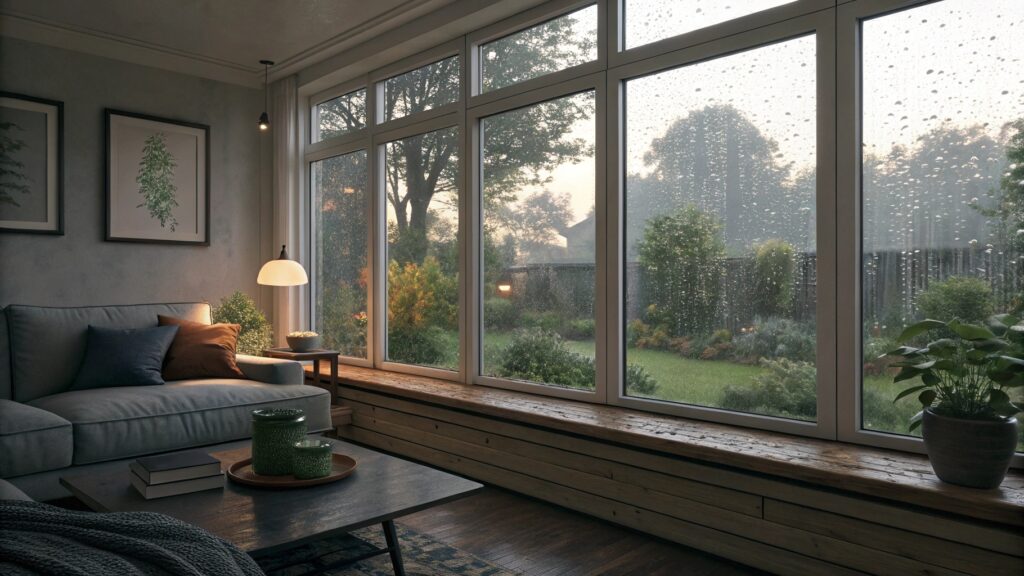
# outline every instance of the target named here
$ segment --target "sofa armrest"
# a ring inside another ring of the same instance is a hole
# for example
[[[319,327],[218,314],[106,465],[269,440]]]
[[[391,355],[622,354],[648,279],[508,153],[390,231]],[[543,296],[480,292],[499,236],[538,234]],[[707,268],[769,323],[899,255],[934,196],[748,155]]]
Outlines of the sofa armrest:
[[[0,500],[9,500],[32,501],[32,498],[27,495],[18,488],[5,480],[0,479]]]
[[[295,361],[237,354],[236,359],[237,364],[248,379],[271,384],[304,384],[304,371],[301,363]]]

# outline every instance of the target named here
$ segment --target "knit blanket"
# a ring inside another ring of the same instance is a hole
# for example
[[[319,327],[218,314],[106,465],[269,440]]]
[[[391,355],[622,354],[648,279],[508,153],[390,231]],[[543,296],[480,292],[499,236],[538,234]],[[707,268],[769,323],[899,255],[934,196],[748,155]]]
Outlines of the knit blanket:
[[[72,511],[41,503],[25,501],[0,500],[0,574],[13,576],[34,575],[90,576],[111,574],[124,575],[204,575],[255,576],[265,574],[249,556],[233,545],[199,528],[162,514],[144,512],[102,513]]]

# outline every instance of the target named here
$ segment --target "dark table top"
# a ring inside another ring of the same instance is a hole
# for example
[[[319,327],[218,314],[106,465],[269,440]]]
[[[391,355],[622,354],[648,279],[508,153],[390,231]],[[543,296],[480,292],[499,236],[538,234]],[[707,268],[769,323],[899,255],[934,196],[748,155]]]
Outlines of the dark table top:
[[[159,512],[199,526],[235,544],[250,554],[264,554],[328,536],[392,519],[465,496],[481,488],[481,484],[451,474],[345,442],[331,439],[335,452],[351,456],[357,461],[357,468],[351,476],[336,482],[305,488],[278,490],[244,486],[227,480],[225,488],[150,500],[146,500],[131,486],[127,463],[123,471],[65,477],[60,480],[75,496],[96,511],[144,511]],[[212,453],[227,465],[249,456],[249,448]]]

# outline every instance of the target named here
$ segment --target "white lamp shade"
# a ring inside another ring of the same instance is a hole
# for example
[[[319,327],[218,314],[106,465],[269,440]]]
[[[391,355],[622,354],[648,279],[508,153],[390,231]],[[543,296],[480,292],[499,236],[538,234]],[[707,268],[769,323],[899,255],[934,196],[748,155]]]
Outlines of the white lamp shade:
[[[298,262],[288,259],[276,259],[269,261],[263,265],[258,275],[257,282],[260,285],[277,286],[294,286],[303,285],[308,283],[308,277],[303,267]]]

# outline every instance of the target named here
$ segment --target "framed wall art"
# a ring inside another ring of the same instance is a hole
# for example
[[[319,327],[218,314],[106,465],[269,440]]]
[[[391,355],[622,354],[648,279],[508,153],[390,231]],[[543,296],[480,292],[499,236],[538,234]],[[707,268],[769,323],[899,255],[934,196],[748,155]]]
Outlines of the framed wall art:
[[[106,187],[107,212],[106,239],[112,241],[209,245],[209,126],[108,109],[105,111],[107,150]]]
[[[63,234],[63,102],[55,101],[0,91],[0,232]]]

